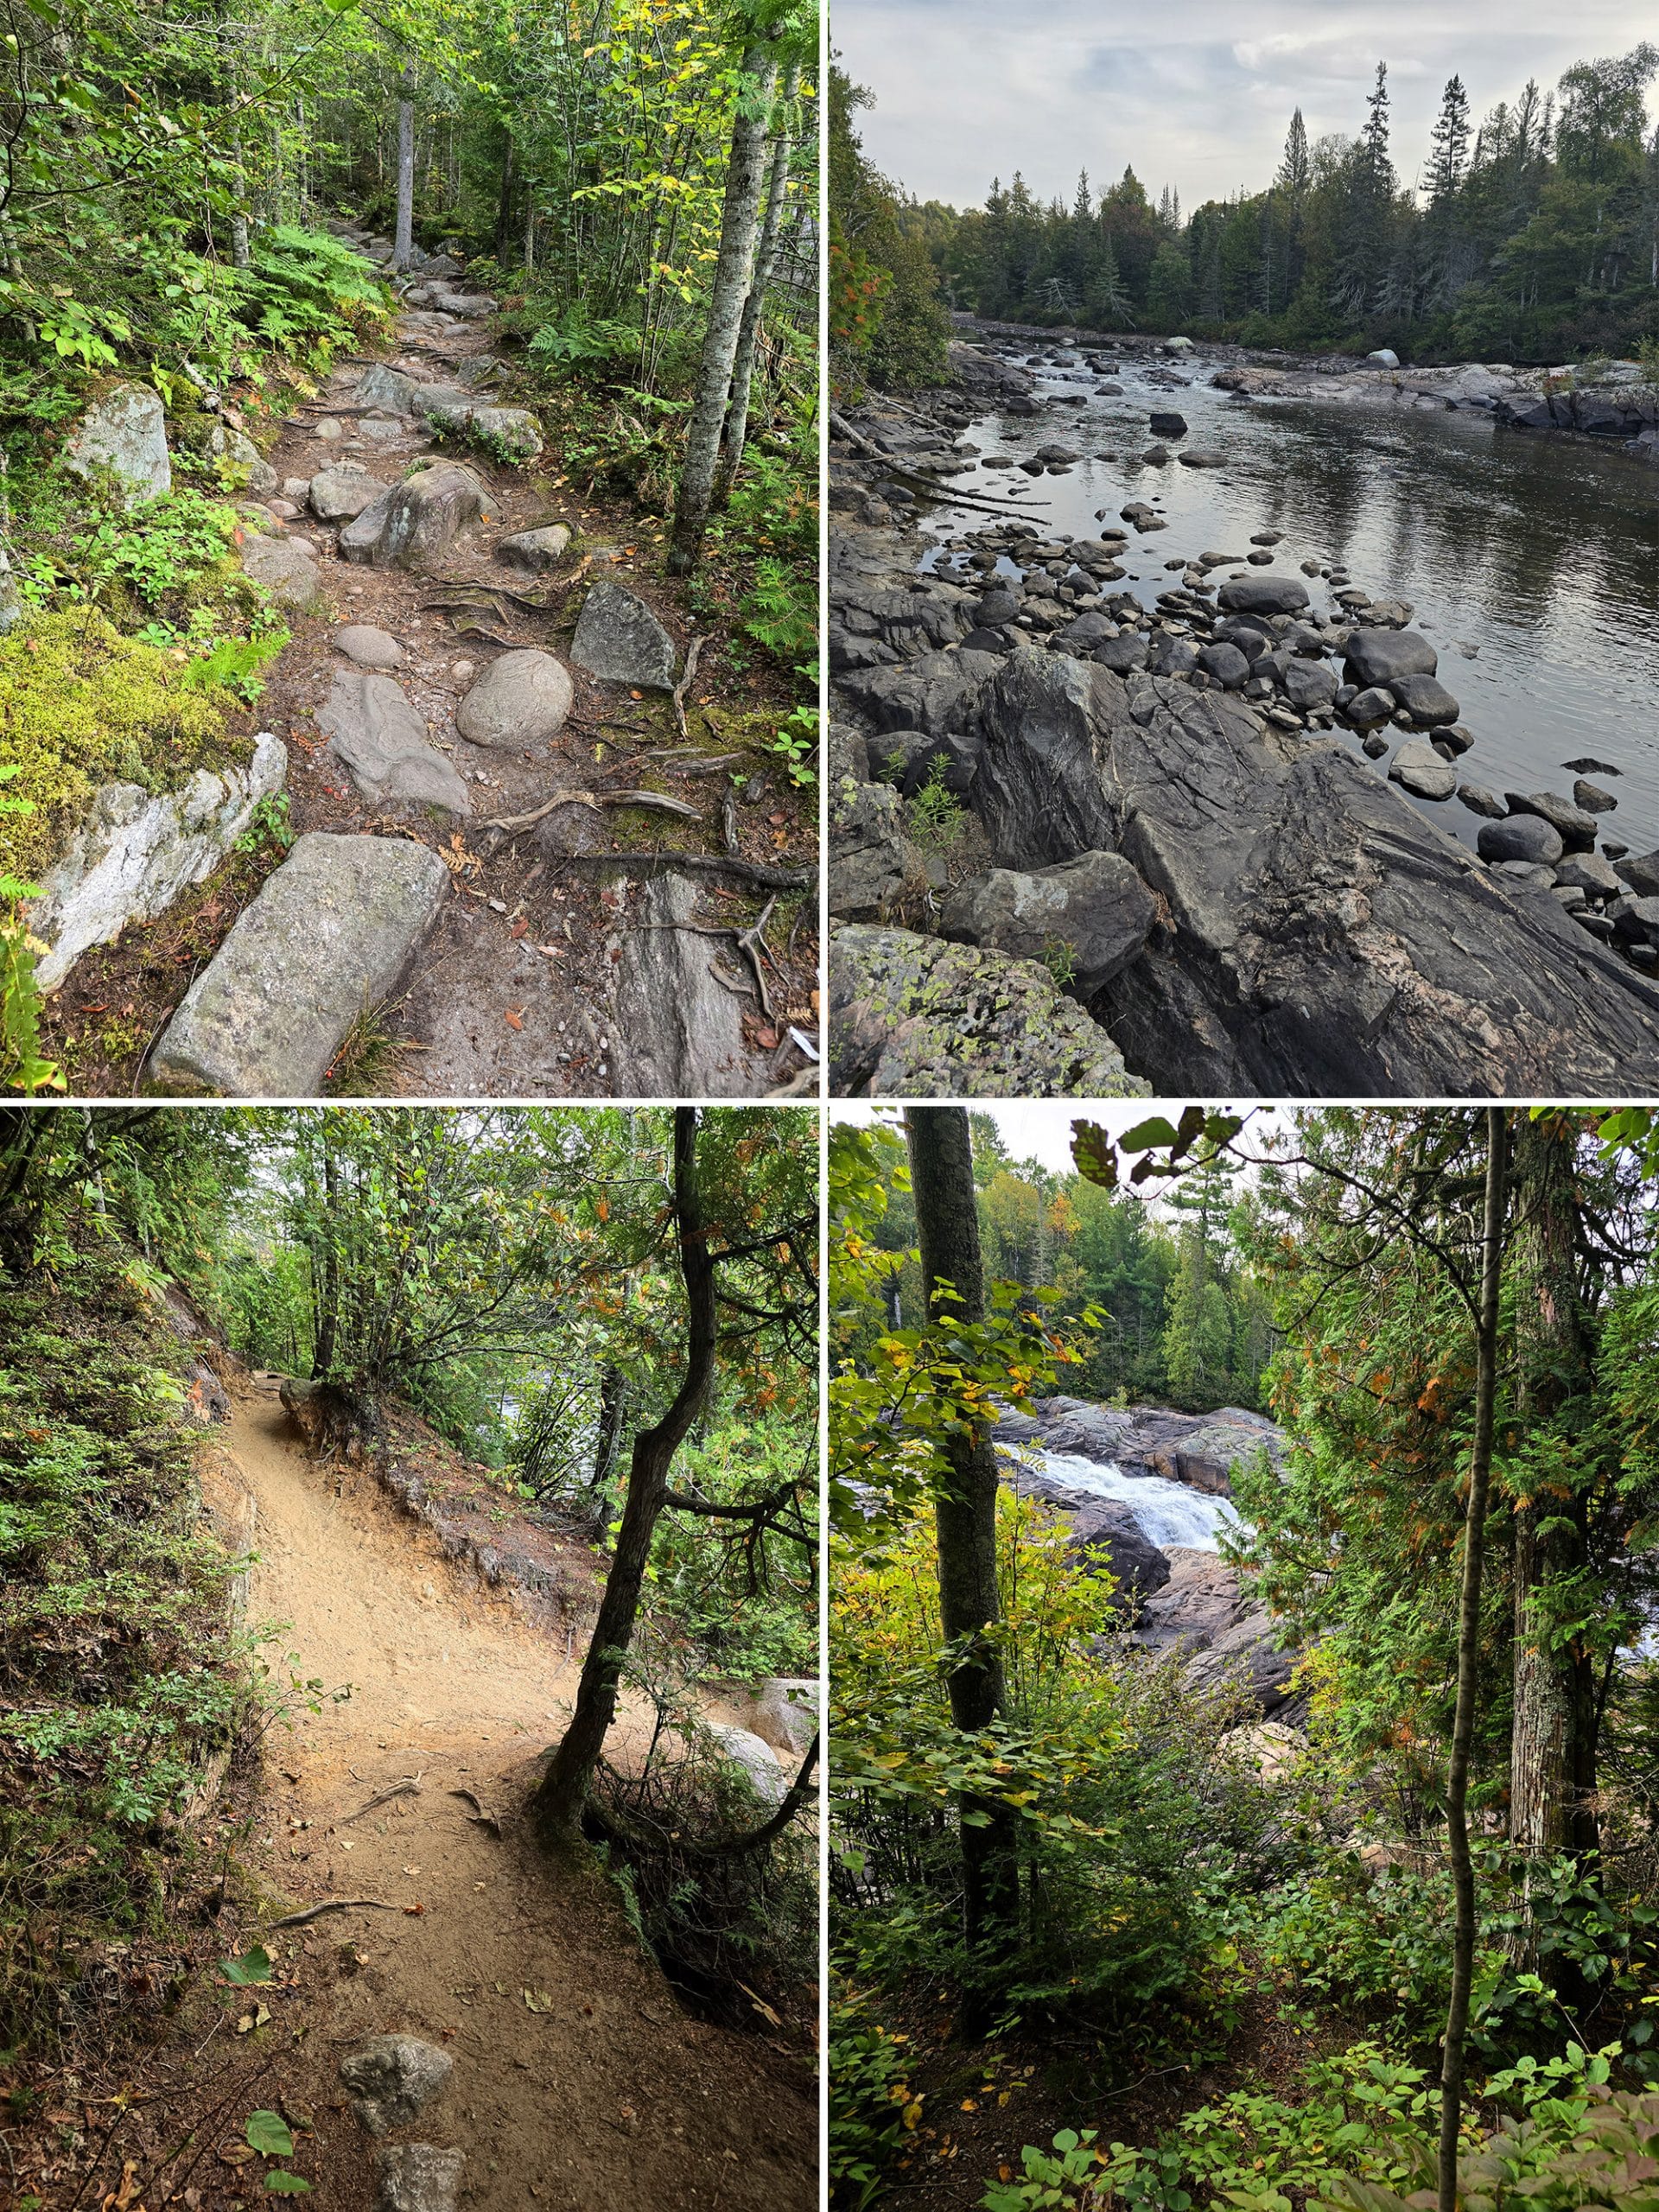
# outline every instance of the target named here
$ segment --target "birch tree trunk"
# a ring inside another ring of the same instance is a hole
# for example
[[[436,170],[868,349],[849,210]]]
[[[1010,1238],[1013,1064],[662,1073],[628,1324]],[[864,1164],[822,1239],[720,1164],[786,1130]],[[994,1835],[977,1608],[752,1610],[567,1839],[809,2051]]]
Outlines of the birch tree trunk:
[[[957,1653],[946,1680],[953,1723],[964,1735],[976,1735],[990,1726],[1003,1705],[1004,1681],[1000,1652],[987,1631],[1000,1620],[995,1548],[996,1465],[988,1428],[982,1427],[950,1436],[944,1445],[950,1470],[934,1498],[942,1633],[945,1646]],[[906,1128],[929,1320],[978,1324],[984,1317],[983,1284],[967,1111],[960,1107],[907,1109]],[[976,2040],[989,2029],[995,1971],[1008,1947],[1019,1899],[1014,1815],[1000,1801],[964,1793],[958,1800],[964,1932],[975,1968],[965,1994],[962,2032]],[[941,1286],[957,1295],[941,1297]]]
[[[412,228],[415,159],[414,106],[415,68],[412,61],[404,64],[397,115],[397,200],[393,266],[397,272],[408,271],[412,259],[413,242]]]
[[[543,1839],[562,1848],[577,1841],[594,1770],[615,1713],[620,1678],[632,1637],[655,1526],[664,1506],[673,1456],[701,1414],[714,1371],[716,1317],[715,1274],[703,1218],[696,1154],[698,1113],[693,1107],[674,1109],[674,1213],[688,1309],[685,1358],[680,1387],[660,1421],[637,1434],[632,1447],[627,1494],[613,1561],[582,1670],[573,1717],[532,1802]]]
[[[731,393],[713,493],[713,507],[722,510],[728,504],[745,447],[754,365],[764,313],[766,293],[775,264],[793,143],[787,129],[799,82],[799,65],[790,65],[776,110],[779,118],[752,281],[743,310],[731,377]]]
[[[764,45],[757,42],[744,54],[742,74],[756,81],[762,95],[750,113],[740,109],[734,121],[722,209],[721,238],[697,384],[678,490],[667,571],[684,575],[697,563],[711,506],[721,434],[726,417],[743,308],[750,290],[770,125],[770,94],[776,72]]]
[[[1478,1319],[1475,1432],[1471,1446],[1459,1616],[1457,1695],[1446,1795],[1448,1841],[1455,1901],[1452,1988],[1442,2063],[1442,2097],[1438,2165],[1438,2212],[1456,2212],[1457,2152],[1465,2068],[1465,2050],[1478,1927],[1475,1889],[1466,1814],[1468,1781],[1476,1715],[1485,1533],[1494,1431],[1508,1135],[1503,1109],[1486,1109],[1486,1161]]]

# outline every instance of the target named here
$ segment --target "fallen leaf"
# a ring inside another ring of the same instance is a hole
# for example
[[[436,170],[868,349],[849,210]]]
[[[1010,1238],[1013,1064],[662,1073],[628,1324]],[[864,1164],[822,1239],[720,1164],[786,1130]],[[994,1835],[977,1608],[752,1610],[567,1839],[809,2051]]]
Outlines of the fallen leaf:
[[[524,938],[528,932],[530,925],[526,919],[521,918],[512,925],[510,933],[515,939]]]
[[[217,2154],[223,2163],[235,2166],[244,2164],[251,2161],[256,2154],[252,2146],[245,2143],[238,2143],[221,2148]]]
[[[405,1916],[423,1916],[425,1909],[423,1904],[418,1903],[413,1905],[403,1908]]]
[[[524,1024],[521,1012],[508,1008],[504,1010],[504,1018],[508,1026],[516,1032],[522,1031]]]

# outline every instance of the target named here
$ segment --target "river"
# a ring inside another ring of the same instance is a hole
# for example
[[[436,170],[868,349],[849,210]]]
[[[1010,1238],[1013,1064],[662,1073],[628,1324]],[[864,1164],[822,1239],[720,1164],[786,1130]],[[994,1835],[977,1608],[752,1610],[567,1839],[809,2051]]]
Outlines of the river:
[[[1637,853],[1659,846],[1659,468],[1586,442],[1507,429],[1480,412],[1241,397],[1213,390],[1202,359],[1181,390],[1147,360],[1107,357],[1122,397],[1095,396],[1093,375],[1014,354],[1039,374],[1040,391],[1090,395],[1087,405],[1048,408],[1040,417],[983,416],[965,435],[985,454],[1026,454],[1052,441],[1090,455],[1063,477],[975,467],[952,484],[1019,505],[1061,535],[1092,536],[1130,499],[1143,499],[1169,518],[1169,529],[1130,539],[1122,583],[1149,606],[1174,580],[1164,561],[1215,550],[1245,554],[1256,531],[1284,532],[1268,575],[1298,575],[1305,557],[1339,565],[1372,597],[1409,600],[1476,742],[1459,764],[1463,779],[1496,790],[1573,791],[1568,761],[1588,756],[1620,772],[1590,776],[1618,796],[1618,810],[1604,817],[1605,835]],[[1165,467],[1141,465],[1152,409],[1179,410],[1190,426]],[[991,518],[948,501],[929,508],[924,526],[937,538],[984,526]],[[1455,801],[1411,803],[1471,846],[1481,819]],[[1187,469],[1172,459],[1181,443],[1224,451],[1224,469]],[[1325,584],[1306,578],[1315,607],[1328,607]]]

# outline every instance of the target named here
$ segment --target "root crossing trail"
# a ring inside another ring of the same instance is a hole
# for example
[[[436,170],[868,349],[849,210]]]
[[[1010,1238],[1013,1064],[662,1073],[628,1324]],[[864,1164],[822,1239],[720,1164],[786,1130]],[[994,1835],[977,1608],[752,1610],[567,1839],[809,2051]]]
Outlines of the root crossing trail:
[[[339,2060],[367,2036],[405,2030],[452,2052],[455,2068],[441,2095],[389,2139],[461,2149],[463,2206],[572,2212],[805,2208],[817,2202],[815,2098],[802,2072],[760,2043],[691,2019],[631,1938],[614,1890],[601,1874],[549,1861],[532,1844],[521,1815],[533,1759],[560,1731],[575,1690],[577,1655],[443,1560],[434,1539],[397,1516],[366,1473],[336,1477],[302,1454],[273,1392],[242,1392],[227,1438],[230,1459],[257,1511],[249,1620],[290,1624],[271,1651],[293,1654],[292,1672],[324,1686],[322,1709],[268,1737],[254,1859],[280,1915],[327,1897],[380,1898],[396,1909],[336,1912],[270,1936],[278,1980],[263,1997],[275,2017],[257,2035],[281,2050],[253,2102],[296,2104],[315,2118],[316,2136],[295,2158],[328,2208],[369,2206],[378,2188],[372,2144],[347,2105]],[[456,1789],[501,1820],[497,1834]]]

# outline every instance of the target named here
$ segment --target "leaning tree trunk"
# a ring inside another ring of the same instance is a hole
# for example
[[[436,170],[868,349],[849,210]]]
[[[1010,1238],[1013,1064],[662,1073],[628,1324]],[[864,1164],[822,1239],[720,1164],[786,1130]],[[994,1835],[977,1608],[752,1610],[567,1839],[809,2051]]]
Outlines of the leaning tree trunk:
[[[1003,1703],[1004,1682],[1000,1653],[988,1631],[1001,1618],[995,1554],[996,1463],[988,1426],[965,1427],[943,1441],[950,1471],[937,1490],[935,1506],[942,1636],[952,1658],[947,1680],[953,1723],[965,1735],[978,1735],[993,1724]],[[906,1128],[929,1320],[939,1327],[983,1321],[984,1299],[968,1116],[964,1108],[907,1109]],[[997,1799],[963,1792],[958,1802],[965,1936],[973,1966],[963,2014],[963,2033],[976,2038],[989,2029],[996,1972],[1008,1948],[1019,1899],[1014,1815]]]
[[[634,1438],[626,1503],[613,1559],[581,1675],[575,1710],[533,1801],[537,1824],[545,1840],[563,1847],[577,1841],[593,1773],[615,1714],[620,1679],[632,1636],[654,1529],[664,1502],[672,1459],[700,1413],[713,1376],[715,1343],[715,1282],[702,1216],[696,1156],[698,1116],[696,1108],[676,1107],[674,1127],[674,1208],[688,1314],[685,1363],[680,1387],[662,1420]]]
[[[1471,1448],[1459,1614],[1457,1694],[1446,1792],[1448,1842],[1455,1900],[1452,1989],[1443,2053],[1438,2187],[1438,2212],[1456,2212],[1458,2145],[1465,2075],[1466,2041],[1478,1925],[1472,1862],[1466,1815],[1468,1782],[1476,1716],[1485,1530],[1493,1446],[1506,1178],[1507,1128],[1502,1108],[1486,1109],[1486,1157],[1482,1259],[1477,1339],[1476,1423]]]
[[[1535,1488],[1517,1501],[1515,1516],[1515,1598],[1510,1813],[1511,1841],[1531,1865],[1568,1852],[1582,1859],[1595,1851],[1595,1690],[1588,1657],[1555,1642],[1549,1616],[1549,1587],[1576,1571],[1583,1560],[1582,1499],[1576,1494]],[[1528,1429],[1548,1426],[1568,1400],[1593,1388],[1593,1350],[1579,1291],[1580,1223],[1575,1197],[1577,1131],[1566,1114],[1535,1121],[1524,1110],[1517,1116],[1515,1142],[1516,1214],[1513,1262],[1518,1416]],[[1521,1923],[1510,1940],[1512,1958],[1529,1964],[1535,1949],[1529,1874],[1522,1891]]]
[[[415,68],[412,61],[404,64],[397,115],[397,200],[393,266],[398,273],[409,270],[414,249],[412,227],[415,163],[414,108]]]
[[[777,257],[792,146],[788,124],[798,85],[799,66],[791,64],[786,73],[778,106],[779,120],[752,281],[743,310],[731,378],[731,394],[714,486],[713,505],[722,510],[727,505],[744,454],[753,373],[767,289]]]
[[[711,505],[721,429],[725,423],[741,324],[750,288],[770,127],[770,102],[762,97],[749,113],[740,108],[734,124],[722,211],[721,238],[701,359],[697,387],[679,484],[668,569],[672,575],[687,575],[698,559]],[[744,55],[742,74],[758,81],[763,94],[771,91],[775,71],[764,47],[757,43]]]

